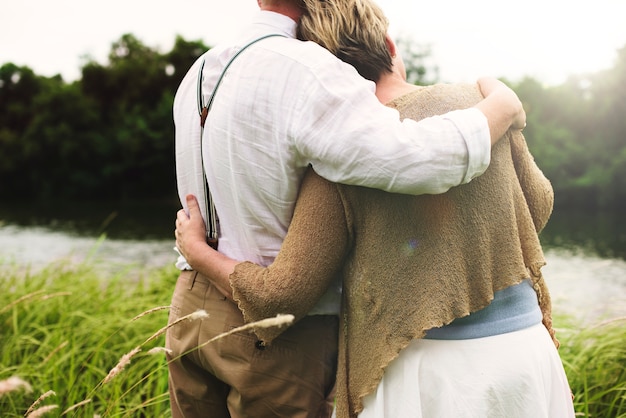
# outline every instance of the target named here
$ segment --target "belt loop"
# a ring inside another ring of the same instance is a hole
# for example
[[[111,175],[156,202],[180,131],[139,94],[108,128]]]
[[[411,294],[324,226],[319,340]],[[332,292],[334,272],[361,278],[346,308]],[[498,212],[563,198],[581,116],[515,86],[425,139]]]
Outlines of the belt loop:
[[[198,274],[198,271],[194,271],[196,270],[192,271],[193,274],[192,275],[190,278],[188,290],[192,290],[195,284],[196,279]]]

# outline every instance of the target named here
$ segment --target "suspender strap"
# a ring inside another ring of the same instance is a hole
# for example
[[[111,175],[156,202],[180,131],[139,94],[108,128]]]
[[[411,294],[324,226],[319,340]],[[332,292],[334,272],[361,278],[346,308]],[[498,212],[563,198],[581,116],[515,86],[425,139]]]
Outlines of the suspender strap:
[[[218,220],[216,210],[214,204],[208,185],[203,155],[203,132],[206,119],[211,108],[217,91],[227,70],[235,59],[247,48],[257,42],[270,37],[285,36],[278,34],[269,34],[253,40],[241,48],[230,60],[226,65],[220,76],[206,105],[203,103],[202,86],[202,75],[205,62],[203,59],[199,71],[197,85],[197,103],[200,119],[201,131],[200,144],[202,167],[202,173],[205,190],[205,207],[207,219],[206,220],[207,242],[212,248],[217,249],[218,241]]]

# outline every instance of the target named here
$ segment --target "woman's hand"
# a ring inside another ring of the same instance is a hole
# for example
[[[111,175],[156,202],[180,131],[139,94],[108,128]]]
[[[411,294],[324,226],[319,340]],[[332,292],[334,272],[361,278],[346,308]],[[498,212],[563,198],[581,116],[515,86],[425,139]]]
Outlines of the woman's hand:
[[[526,115],[521,102],[516,93],[504,83],[497,79],[492,77],[483,77],[478,80],[478,84],[483,97],[489,98],[497,104],[496,110],[505,116],[508,114],[508,120],[502,121],[506,124],[508,122],[508,127],[515,129],[523,129],[526,125]],[[489,118],[490,115],[485,112]]]
[[[197,259],[197,255],[206,249],[202,248],[206,245],[206,228],[200,210],[199,205],[195,196],[190,194],[186,196],[186,200],[189,211],[189,216],[183,208],[177,212],[175,235],[176,241],[176,246],[188,263],[193,267]]]

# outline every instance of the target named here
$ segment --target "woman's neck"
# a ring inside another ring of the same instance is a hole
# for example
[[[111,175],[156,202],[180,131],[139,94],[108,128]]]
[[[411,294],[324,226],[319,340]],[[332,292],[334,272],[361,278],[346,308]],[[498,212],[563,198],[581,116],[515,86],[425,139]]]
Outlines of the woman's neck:
[[[386,104],[399,97],[414,91],[420,87],[409,83],[402,77],[396,73],[392,72],[382,75],[376,85],[376,95],[381,103]]]

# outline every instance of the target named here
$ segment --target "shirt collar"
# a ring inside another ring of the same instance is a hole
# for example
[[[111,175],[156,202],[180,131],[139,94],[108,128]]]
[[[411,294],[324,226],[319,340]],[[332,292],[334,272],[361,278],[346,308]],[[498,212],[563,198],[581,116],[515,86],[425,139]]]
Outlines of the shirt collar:
[[[282,14],[270,11],[260,11],[253,20],[252,24],[265,32],[269,32],[281,34],[291,38],[296,38],[296,22],[290,18]]]

